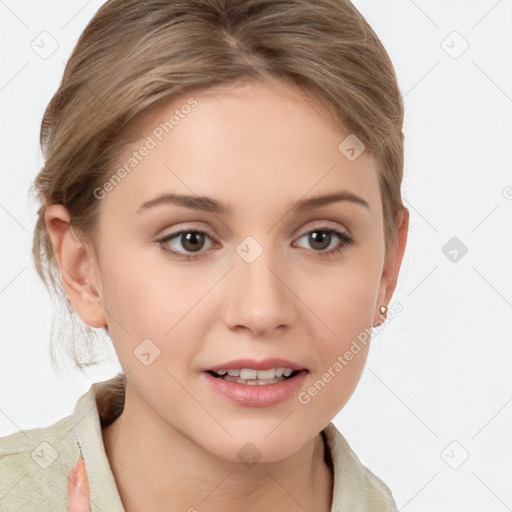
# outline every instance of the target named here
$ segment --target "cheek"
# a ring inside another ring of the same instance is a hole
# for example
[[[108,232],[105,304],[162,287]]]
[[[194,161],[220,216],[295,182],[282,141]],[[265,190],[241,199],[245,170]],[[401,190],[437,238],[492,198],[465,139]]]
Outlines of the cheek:
[[[299,297],[305,297],[311,313],[318,318],[319,322],[321,337],[327,341],[330,346],[341,346],[373,324],[375,304],[378,293],[379,285],[378,274],[373,267],[362,259],[358,262],[354,259],[341,264],[316,275],[314,279],[302,279],[303,286],[299,293]]]
[[[109,331],[112,339],[120,340],[121,350],[133,350],[143,339],[151,339],[164,351],[172,350],[173,340],[180,339],[179,344],[183,348],[185,339],[194,335],[202,324],[197,318],[202,297],[206,296],[219,277],[210,273],[198,279],[197,271],[182,265],[167,263],[164,256],[154,255],[158,248],[152,248],[147,250],[123,251],[123,260],[113,261],[104,268],[104,303],[109,325]]]
[[[314,342],[314,349],[319,356],[320,363],[310,396],[322,395],[321,400],[328,412],[337,411],[345,404],[355,389],[363,371],[370,346],[376,297],[378,292],[378,274],[368,261],[362,260],[352,260],[325,275],[321,279],[309,280],[301,296],[308,297],[308,306],[317,317],[311,325],[311,338]]]

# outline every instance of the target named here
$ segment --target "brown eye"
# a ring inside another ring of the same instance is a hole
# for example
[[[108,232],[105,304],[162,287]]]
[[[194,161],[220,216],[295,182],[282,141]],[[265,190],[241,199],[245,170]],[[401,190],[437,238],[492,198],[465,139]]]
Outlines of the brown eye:
[[[208,234],[202,231],[196,230],[180,230],[182,231],[168,235],[157,241],[158,243],[164,251],[174,256],[189,259],[197,259],[200,253],[206,251],[201,251],[205,245],[205,241],[210,238]],[[176,239],[175,245],[170,247],[170,242]]]
[[[332,232],[328,231],[316,230],[307,234],[308,238],[308,243],[310,243],[314,249],[320,250],[324,250],[328,248],[334,238]]]
[[[307,239],[307,243],[311,246],[314,252],[318,252],[321,256],[333,256],[341,252],[345,246],[353,244],[354,240],[351,235],[339,231],[331,228],[316,228],[303,235],[300,239]],[[330,247],[332,248],[326,251]]]
[[[182,245],[185,249],[187,251],[195,252],[201,249],[204,245],[205,238],[203,233],[196,232],[189,232],[178,235],[182,237],[181,240]]]

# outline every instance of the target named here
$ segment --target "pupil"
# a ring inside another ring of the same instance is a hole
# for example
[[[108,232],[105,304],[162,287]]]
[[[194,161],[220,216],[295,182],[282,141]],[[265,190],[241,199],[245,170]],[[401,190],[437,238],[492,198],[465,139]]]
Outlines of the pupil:
[[[330,244],[332,233],[325,231],[313,231],[309,236],[312,247],[316,246],[314,245],[320,243],[321,247],[316,247],[318,249],[323,249],[327,248]],[[327,242],[325,245],[325,240]]]
[[[183,247],[188,251],[196,251],[202,248],[204,241],[204,236],[200,233],[194,232],[190,232],[185,234],[184,239],[185,237],[185,242],[182,242]]]

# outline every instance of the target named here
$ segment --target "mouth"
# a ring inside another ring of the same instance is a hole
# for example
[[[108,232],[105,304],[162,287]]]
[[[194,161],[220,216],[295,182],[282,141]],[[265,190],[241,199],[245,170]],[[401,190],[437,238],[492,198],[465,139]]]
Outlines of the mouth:
[[[212,390],[231,402],[244,407],[256,407],[261,408],[275,406],[291,399],[306,382],[309,370],[286,360],[278,359],[258,361],[240,360],[222,364],[214,368],[204,369],[201,373],[205,382]]]
[[[207,370],[207,373],[218,379],[245,385],[259,386],[276,384],[282,382],[293,379],[300,373],[306,373],[307,369],[297,370],[290,368],[277,367],[265,370],[259,370],[247,368],[239,369],[229,369]]]
[[[251,386],[259,386],[276,384],[290,380],[294,380],[299,374],[304,374],[309,372],[306,368],[299,363],[282,358],[275,357],[263,359],[241,358],[218,364],[202,370],[216,379]]]

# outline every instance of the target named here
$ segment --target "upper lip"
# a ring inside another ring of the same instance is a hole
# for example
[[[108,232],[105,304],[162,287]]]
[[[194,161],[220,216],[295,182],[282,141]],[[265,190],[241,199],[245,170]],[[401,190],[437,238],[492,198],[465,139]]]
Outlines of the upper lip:
[[[299,364],[285,359],[277,358],[271,358],[260,360],[258,360],[243,358],[215,365],[204,370],[207,371],[216,371],[224,369],[226,370],[233,369],[244,369],[267,370],[277,368],[289,368],[293,370],[306,370],[306,368]]]

